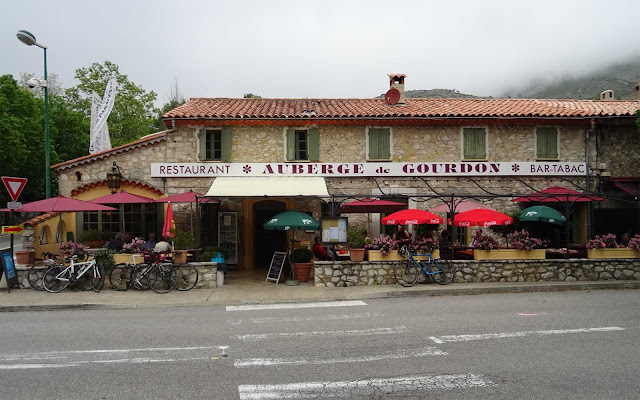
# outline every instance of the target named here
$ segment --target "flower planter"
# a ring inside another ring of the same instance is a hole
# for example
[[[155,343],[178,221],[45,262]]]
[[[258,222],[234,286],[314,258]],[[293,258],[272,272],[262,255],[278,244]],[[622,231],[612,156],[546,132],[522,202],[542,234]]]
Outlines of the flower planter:
[[[382,255],[381,250],[368,250],[368,261],[402,261],[407,259],[403,257],[398,253],[398,250],[391,250],[388,255]]]
[[[187,250],[175,250],[172,254],[173,259],[173,263],[178,264],[183,264],[187,262],[188,252]]]
[[[107,241],[101,240],[94,240],[90,241],[87,241],[83,242],[84,245],[88,247],[93,249],[95,248],[99,248],[103,247],[106,242]]]
[[[546,258],[546,254],[545,249],[535,249],[530,251],[514,249],[502,249],[484,250],[474,249],[474,260],[540,260]]]
[[[365,249],[363,248],[359,248],[355,249],[353,248],[349,248],[350,257],[350,261],[355,262],[362,262],[364,259],[364,255]]]
[[[137,254],[139,253],[134,254],[126,253],[123,253],[119,254],[113,254],[112,256],[114,264],[126,263],[135,264],[139,264],[144,262],[144,258],[142,254]],[[131,258],[132,254],[134,256],[132,261]]]
[[[621,258],[627,259],[636,258],[640,258],[640,251],[634,249],[628,248],[602,248],[598,249],[587,249],[587,257],[591,259]]]
[[[435,259],[439,259],[440,257],[440,250],[438,249],[431,251],[431,256]],[[427,256],[414,256],[414,259],[417,260],[428,260],[429,257]],[[420,253],[423,254],[425,253]]]
[[[294,263],[293,265],[294,275],[295,279],[301,282],[308,282],[310,277],[311,270],[313,266],[312,262],[307,263]]]
[[[31,250],[28,250],[24,251],[15,251],[16,260],[16,264],[34,264],[35,262],[35,251]]]

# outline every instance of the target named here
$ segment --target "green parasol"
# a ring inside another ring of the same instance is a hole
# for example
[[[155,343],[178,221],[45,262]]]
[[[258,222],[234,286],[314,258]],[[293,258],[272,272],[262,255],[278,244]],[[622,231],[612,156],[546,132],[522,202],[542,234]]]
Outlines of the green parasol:
[[[565,223],[566,219],[564,215],[558,211],[550,207],[544,206],[532,206],[521,211],[520,221],[535,221],[551,223],[560,225]]]
[[[308,214],[297,211],[287,211],[276,215],[263,225],[264,229],[271,230],[295,230],[299,229],[308,230],[318,230],[320,225],[318,221]]]

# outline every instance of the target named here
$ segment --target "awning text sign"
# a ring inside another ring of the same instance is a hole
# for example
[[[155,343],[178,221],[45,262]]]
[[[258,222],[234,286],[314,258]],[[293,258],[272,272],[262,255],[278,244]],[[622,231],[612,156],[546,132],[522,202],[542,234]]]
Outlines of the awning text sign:
[[[306,176],[329,177],[373,177],[452,176],[581,176],[586,174],[586,164],[578,162],[438,162],[393,163],[374,162],[370,163],[151,163],[151,177],[216,177],[227,176],[231,177],[252,176]]]

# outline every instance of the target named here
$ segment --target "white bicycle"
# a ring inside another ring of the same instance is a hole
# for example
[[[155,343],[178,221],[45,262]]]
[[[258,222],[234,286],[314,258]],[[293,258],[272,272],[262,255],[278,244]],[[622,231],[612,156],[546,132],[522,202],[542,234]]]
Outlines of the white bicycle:
[[[93,290],[98,292],[102,289],[103,283],[104,269],[101,265],[97,264],[95,259],[89,261],[77,262],[77,256],[72,256],[71,261],[69,266],[59,265],[53,265],[44,274],[42,283],[45,290],[51,293],[57,293],[62,291],[69,285],[75,285],[77,288],[85,290]]]

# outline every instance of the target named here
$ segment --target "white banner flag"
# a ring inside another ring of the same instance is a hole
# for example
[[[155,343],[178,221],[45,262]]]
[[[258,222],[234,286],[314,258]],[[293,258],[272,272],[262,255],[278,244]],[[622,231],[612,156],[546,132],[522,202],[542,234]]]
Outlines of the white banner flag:
[[[101,100],[97,93],[92,92],[92,100],[90,132],[90,147],[89,151],[91,154],[105,150],[110,149],[111,145],[110,140],[107,123],[107,119],[111,112],[113,107],[117,90],[117,81],[115,76],[109,79],[106,87],[104,96]]]

